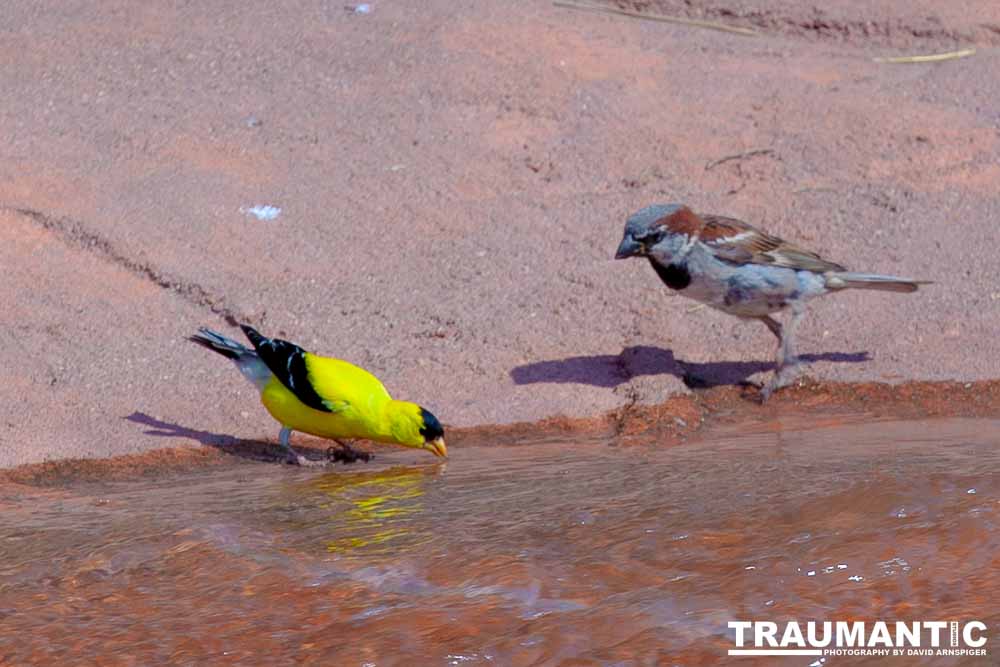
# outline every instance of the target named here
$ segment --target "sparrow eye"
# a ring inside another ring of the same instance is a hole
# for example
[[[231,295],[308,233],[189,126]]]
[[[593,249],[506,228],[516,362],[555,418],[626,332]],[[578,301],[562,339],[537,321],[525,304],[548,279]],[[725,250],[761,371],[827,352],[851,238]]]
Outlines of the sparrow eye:
[[[636,241],[648,244],[654,244],[662,240],[664,233],[662,229],[652,229],[644,232],[640,235],[634,237]]]

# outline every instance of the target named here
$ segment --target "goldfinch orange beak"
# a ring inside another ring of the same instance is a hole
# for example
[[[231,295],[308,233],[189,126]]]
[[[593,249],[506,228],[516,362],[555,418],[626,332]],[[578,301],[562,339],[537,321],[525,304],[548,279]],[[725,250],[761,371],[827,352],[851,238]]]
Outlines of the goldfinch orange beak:
[[[424,444],[424,448],[428,450],[438,457],[447,457],[447,450],[444,439],[441,436]]]

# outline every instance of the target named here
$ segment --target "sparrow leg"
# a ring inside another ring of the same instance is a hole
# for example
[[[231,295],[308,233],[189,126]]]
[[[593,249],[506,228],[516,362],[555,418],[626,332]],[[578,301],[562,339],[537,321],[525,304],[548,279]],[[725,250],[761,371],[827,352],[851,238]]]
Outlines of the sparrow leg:
[[[759,318],[780,341],[782,338],[782,325],[776,320],[768,315],[765,315]]]
[[[792,314],[787,324],[782,328],[778,325],[781,333],[778,354],[778,366],[771,380],[764,388],[761,393],[762,403],[767,401],[773,392],[790,384],[799,370],[800,361],[796,353],[795,336],[797,329],[805,314],[804,306],[797,303],[792,305]]]
[[[374,455],[368,452],[360,451],[349,446],[346,442],[339,440],[335,440],[340,449],[330,447],[327,451],[327,457],[330,462],[342,461],[346,464],[361,461],[368,462],[374,458]]]
[[[779,344],[776,354],[776,366],[779,370],[784,364],[785,352],[783,348],[783,328],[781,323],[768,315],[766,315],[759,318],[761,322],[765,324],[771,332],[775,335],[778,340]]]
[[[293,430],[287,427],[282,427],[279,436],[280,443],[287,453],[287,462],[294,465],[302,465],[308,462],[304,457],[297,455],[290,445],[290,436]]]
[[[798,327],[805,315],[805,310],[803,305],[797,303],[792,306],[792,315],[784,329],[784,335],[781,339],[782,353],[786,365],[797,367],[800,362],[796,352],[795,337]]]

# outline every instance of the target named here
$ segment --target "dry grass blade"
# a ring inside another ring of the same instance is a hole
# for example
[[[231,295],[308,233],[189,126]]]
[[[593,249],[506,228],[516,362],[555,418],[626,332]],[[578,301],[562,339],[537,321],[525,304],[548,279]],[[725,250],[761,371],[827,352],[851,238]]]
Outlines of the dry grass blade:
[[[560,7],[594,12],[620,15],[635,18],[663,22],[673,23],[716,30],[748,36],[756,36],[760,33],[754,30],[720,23],[678,17],[634,12],[613,7],[568,1],[569,0],[555,0],[554,5]]]
[[[921,63],[938,62],[971,56],[977,52],[973,47],[951,52],[935,54],[908,56],[890,57],[877,57],[873,59],[875,62],[886,63]]]

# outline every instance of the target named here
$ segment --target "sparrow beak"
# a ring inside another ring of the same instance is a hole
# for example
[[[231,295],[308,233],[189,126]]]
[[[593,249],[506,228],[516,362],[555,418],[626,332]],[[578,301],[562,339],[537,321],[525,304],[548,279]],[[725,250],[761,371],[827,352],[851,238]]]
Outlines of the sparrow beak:
[[[626,234],[620,244],[615,255],[615,259],[622,259],[641,256],[645,255],[645,248],[642,244],[635,241],[630,235]]]
[[[447,449],[443,438],[439,437],[424,444],[424,448],[426,449],[438,457],[447,457]]]

